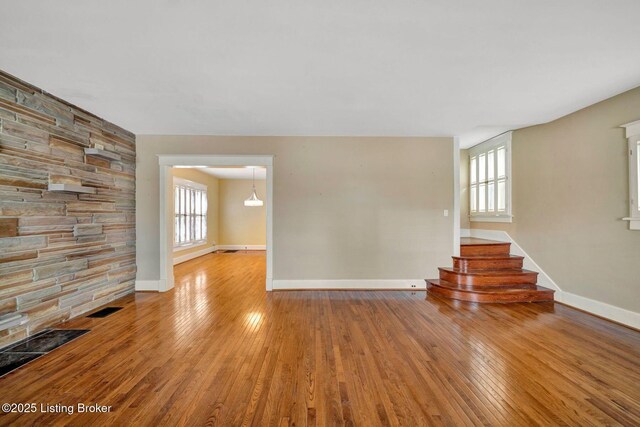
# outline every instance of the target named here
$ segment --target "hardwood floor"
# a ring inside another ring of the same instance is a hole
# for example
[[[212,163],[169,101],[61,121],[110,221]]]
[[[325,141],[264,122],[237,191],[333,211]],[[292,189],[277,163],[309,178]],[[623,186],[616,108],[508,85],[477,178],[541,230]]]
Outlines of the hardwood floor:
[[[79,318],[64,324],[65,328],[91,328],[91,332],[0,379],[0,402],[74,405],[80,402],[112,406],[111,412],[98,414],[0,414],[0,424],[117,425],[354,425],[363,426],[386,425],[640,425],[640,333],[558,304],[548,303],[500,305],[476,305],[426,295],[425,291],[298,291],[266,293],[264,289],[265,258],[261,253],[211,254],[176,266],[176,288],[167,294],[139,293],[116,301],[125,308],[104,319]]]

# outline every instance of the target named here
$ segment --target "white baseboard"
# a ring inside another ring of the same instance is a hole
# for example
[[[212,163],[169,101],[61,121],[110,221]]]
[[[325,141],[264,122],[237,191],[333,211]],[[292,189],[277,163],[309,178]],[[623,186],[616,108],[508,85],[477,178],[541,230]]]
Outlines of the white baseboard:
[[[640,313],[627,310],[622,308],[581,296],[562,290],[544,271],[514,240],[507,232],[499,230],[492,230],[470,229],[468,237],[472,237],[503,241],[507,241],[511,243],[511,253],[525,257],[524,262],[524,268],[539,272],[538,279],[538,284],[556,291],[554,298],[559,302],[579,309],[635,328],[640,329]],[[461,228],[461,236],[464,234]]]
[[[471,229],[465,229],[461,228],[460,231],[460,236],[461,238],[466,237],[471,237]]]
[[[215,251],[218,248],[215,246],[212,246],[196,251],[180,256],[173,258],[173,266],[189,260],[202,256]]]
[[[556,300],[565,304],[588,312],[640,330],[640,313],[635,312],[605,303],[574,294],[562,291],[556,293]]]
[[[159,291],[160,280],[135,280],[135,291]]]
[[[169,290],[174,287],[173,286],[169,289],[166,289],[167,284],[165,283],[164,279],[160,279],[156,280],[135,280],[135,291],[142,291],[165,292]]]
[[[221,250],[266,250],[266,245],[217,245],[216,249]]]
[[[273,279],[272,286],[272,290],[345,290],[349,289],[360,290],[386,290],[390,289],[415,290],[422,290],[426,289],[426,283],[424,279],[390,280],[283,280]]]

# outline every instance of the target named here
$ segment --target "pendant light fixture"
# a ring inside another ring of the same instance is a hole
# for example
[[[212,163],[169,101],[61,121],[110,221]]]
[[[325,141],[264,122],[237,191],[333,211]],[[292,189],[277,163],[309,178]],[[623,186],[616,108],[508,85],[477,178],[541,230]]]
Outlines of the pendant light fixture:
[[[253,207],[258,207],[263,206],[263,201],[258,198],[255,187],[255,168],[252,168],[253,172],[253,184],[252,193],[250,197],[244,201],[244,206]]]

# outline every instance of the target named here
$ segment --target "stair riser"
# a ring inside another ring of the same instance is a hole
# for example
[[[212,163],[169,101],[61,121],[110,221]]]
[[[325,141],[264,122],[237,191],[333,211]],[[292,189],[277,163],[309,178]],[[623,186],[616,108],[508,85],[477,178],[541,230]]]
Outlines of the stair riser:
[[[436,295],[448,298],[464,301],[482,303],[504,303],[527,302],[541,302],[554,300],[553,292],[549,292],[541,291],[521,293],[517,295],[495,293],[491,294],[482,294],[470,292],[458,291],[440,287],[428,283],[427,292],[431,295]]]
[[[488,275],[478,276],[480,275],[454,273],[440,270],[440,279],[454,284],[469,286],[509,286],[523,284],[529,284],[534,285],[537,281],[537,274],[523,273],[519,274],[499,275]]]
[[[465,271],[471,270],[494,269],[521,269],[523,266],[523,259],[486,260],[458,259],[454,258],[453,261],[453,267]]]
[[[481,303],[509,303],[554,301],[554,291],[536,285],[538,273],[523,269],[523,257],[510,254],[510,243],[471,238],[461,241],[460,255],[453,257],[453,268],[440,267],[439,272],[440,280],[427,280],[428,295],[436,295],[457,300]]]
[[[510,243],[504,243],[506,244],[483,245],[467,245],[461,246],[461,256],[493,255],[505,255],[505,256],[510,254]]]
[[[455,291],[472,292],[476,291],[487,292],[503,292],[507,291],[511,289],[526,290],[537,290],[537,285],[529,284],[511,284],[507,286],[501,285],[491,285],[473,286],[457,285],[452,283],[451,285],[456,288],[455,289],[451,287],[438,284],[435,285],[446,289],[450,289]]]

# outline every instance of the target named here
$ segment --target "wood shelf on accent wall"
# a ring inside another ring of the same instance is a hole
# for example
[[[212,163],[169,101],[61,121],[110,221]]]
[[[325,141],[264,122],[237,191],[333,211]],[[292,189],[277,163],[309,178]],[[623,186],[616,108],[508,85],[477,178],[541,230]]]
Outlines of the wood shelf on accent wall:
[[[92,187],[88,187],[74,184],[56,183],[49,183],[48,187],[48,191],[57,192],[69,192],[91,194],[96,194],[96,188]]]
[[[113,161],[120,161],[122,157],[118,154],[101,149],[97,148],[84,148],[85,155],[94,156]]]

